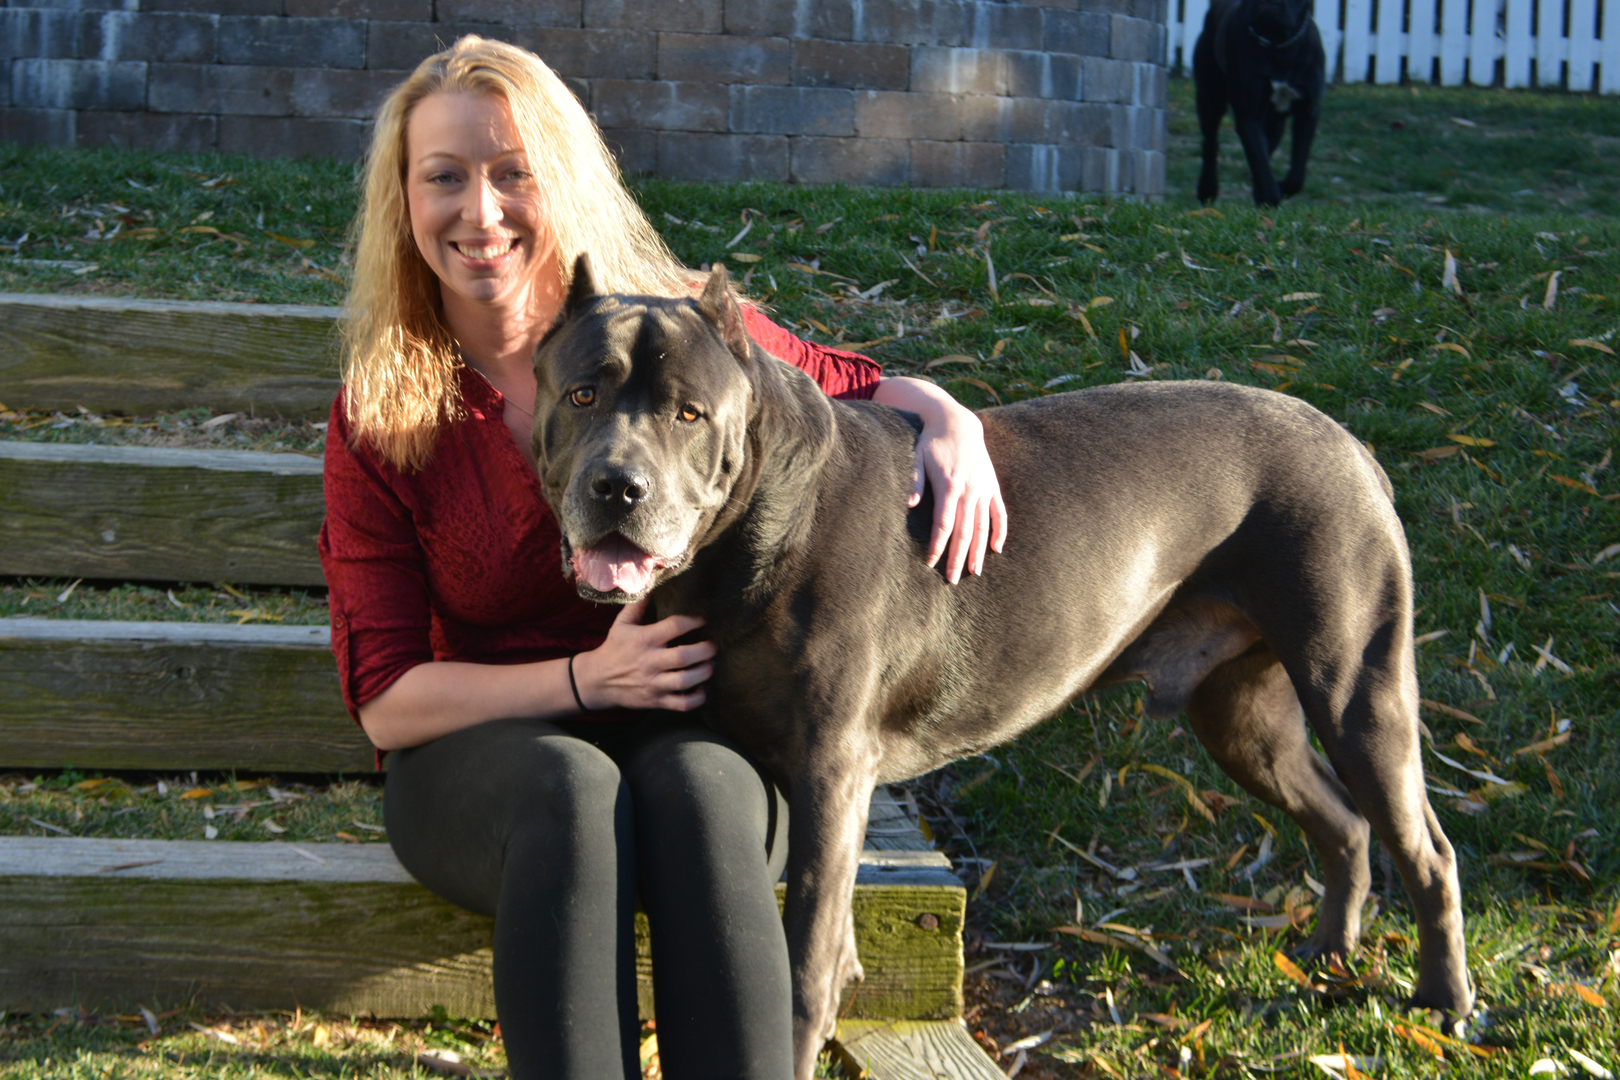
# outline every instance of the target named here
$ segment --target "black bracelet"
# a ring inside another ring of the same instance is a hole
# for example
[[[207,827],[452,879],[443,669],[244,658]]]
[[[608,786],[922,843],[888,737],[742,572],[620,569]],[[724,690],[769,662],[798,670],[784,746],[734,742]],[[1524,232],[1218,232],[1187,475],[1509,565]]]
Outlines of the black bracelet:
[[[584,704],[578,689],[574,673],[574,667],[573,667],[575,656],[571,655],[568,660],[568,674],[570,685],[574,699],[578,707],[581,712],[588,712],[593,711]]]

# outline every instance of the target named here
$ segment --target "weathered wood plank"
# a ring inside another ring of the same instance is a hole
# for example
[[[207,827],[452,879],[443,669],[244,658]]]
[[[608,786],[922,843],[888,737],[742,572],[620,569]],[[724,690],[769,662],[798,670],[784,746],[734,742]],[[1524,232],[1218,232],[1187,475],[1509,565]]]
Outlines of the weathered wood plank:
[[[117,580],[224,581],[243,584],[324,586],[315,544],[324,511],[321,461],[301,454],[0,442],[0,574],[104,578]]]
[[[152,412],[199,406],[264,415],[325,417],[338,386],[336,308],[305,306],[147,300],[108,297],[0,294],[0,400],[14,408],[73,408],[81,404],[93,411]]]
[[[959,1020],[923,1021],[888,1020],[840,1020],[835,1047],[843,1061],[846,1075],[864,1075],[873,1080],[1005,1080],[1005,1076],[985,1051],[976,1044]]]
[[[327,628],[0,618],[0,767],[77,767],[108,769],[232,769],[304,772],[364,771],[373,768],[373,749],[344,711]]]
[[[308,1007],[391,1016],[417,1016],[440,1004],[456,1016],[491,1016],[489,920],[455,908],[413,883],[383,845],[367,845],[14,838],[0,838],[0,1010],[40,1011],[77,1003],[94,1012],[191,999],[243,1009]],[[961,1013],[960,929],[966,894],[938,854],[884,852],[864,858],[854,900],[858,946],[868,979],[853,993],[849,1016],[945,1018]],[[638,920],[639,964],[650,975],[645,920]],[[907,884],[874,884],[875,872],[886,882],[901,873]],[[924,929],[924,913],[937,919],[936,929]],[[900,869],[874,872],[885,862]]]

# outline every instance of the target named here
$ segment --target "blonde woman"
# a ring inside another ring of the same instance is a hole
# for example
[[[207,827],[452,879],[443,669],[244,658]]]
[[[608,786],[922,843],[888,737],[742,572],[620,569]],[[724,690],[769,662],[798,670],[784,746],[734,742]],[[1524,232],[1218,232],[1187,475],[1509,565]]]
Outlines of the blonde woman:
[[[541,494],[528,443],[536,385],[530,355],[556,318],[575,256],[588,250],[603,288],[671,296],[693,295],[693,274],[678,264],[627,193],[593,124],[561,81],[535,56],[514,47],[470,36],[423,62],[381,109],[367,166],[348,314],[344,387],[333,408],[326,457],[327,517],[319,546],[330,591],[333,641],[347,706],[381,752],[396,752],[386,784],[385,818],[392,847],[416,878],[453,902],[494,916],[494,989],[512,1077],[639,1077],[633,915],[638,897],[651,919],[661,1056],[667,1076],[784,1077],[792,1075],[791,996],[785,941],[772,889],[785,861],[786,816],[772,786],[741,753],[695,723],[715,646],[669,644],[701,623],[683,616],[644,625],[645,604],[615,609],[582,601],[561,572],[558,528]],[[884,377],[866,358],[804,343],[749,308],[749,332],[769,351],[807,370],[828,393],[883,401],[923,416],[914,502],[931,483],[938,505],[930,553],[953,581],[1001,545],[1006,516],[976,418],[930,384]]]

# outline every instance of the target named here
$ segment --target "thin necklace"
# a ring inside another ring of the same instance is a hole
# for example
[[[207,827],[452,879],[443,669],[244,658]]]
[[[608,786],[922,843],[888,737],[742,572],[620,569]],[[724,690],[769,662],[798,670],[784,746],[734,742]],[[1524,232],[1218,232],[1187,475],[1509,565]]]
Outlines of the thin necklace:
[[[486,384],[500,396],[505,404],[520,411],[532,421],[534,417],[533,412],[520,405],[513,399],[500,390],[484,373],[475,366],[467,362],[464,355],[460,355],[458,349],[458,354],[464,365],[475,372]]]

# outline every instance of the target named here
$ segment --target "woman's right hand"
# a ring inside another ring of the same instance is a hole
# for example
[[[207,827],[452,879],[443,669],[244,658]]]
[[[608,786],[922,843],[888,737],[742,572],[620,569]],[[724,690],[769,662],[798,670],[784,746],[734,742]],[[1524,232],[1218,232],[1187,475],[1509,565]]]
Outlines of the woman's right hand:
[[[704,684],[712,674],[716,646],[707,640],[673,647],[668,643],[705,625],[705,621],[698,616],[672,615],[648,626],[641,623],[648,606],[645,598],[624,606],[612,625],[602,646],[575,656],[573,672],[581,701],[591,710],[613,707],[691,711],[705,702]]]

